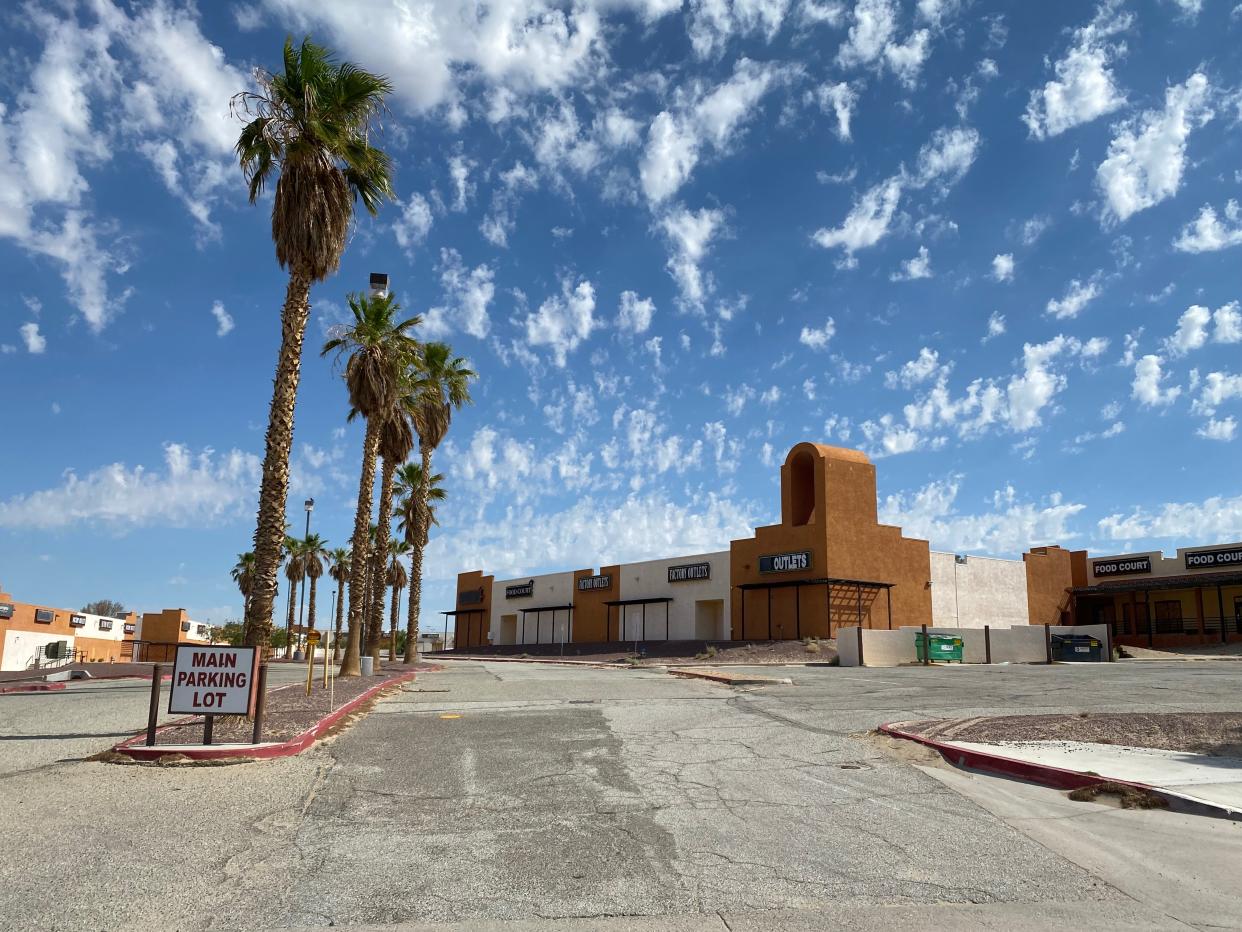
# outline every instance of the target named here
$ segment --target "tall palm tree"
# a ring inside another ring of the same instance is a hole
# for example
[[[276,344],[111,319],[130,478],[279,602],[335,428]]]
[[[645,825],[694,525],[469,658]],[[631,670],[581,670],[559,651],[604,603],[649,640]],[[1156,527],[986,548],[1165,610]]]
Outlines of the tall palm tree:
[[[312,534],[304,539],[303,559],[305,576],[310,580],[310,604],[306,624],[308,630],[314,630],[316,626],[316,619],[317,581],[325,573],[324,560],[327,556],[326,542],[319,534]]]
[[[422,526],[413,545],[412,569],[410,585],[410,612],[407,624],[407,638],[404,663],[417,662],[417,628],[421,603],[421,585],[423,554],[429,529],[428,510],[432,454],[443,440],[450,426],[453,412],[472,401],[469,390],[470,382],[477,378],[477,373],[468,368],[464,359],[453,355],[451,347],[445,343],[433,342],[424,345],[420,376],[410,410],[410,416],[418,434],[422,469],[422,481],[416,492],[416,514],[421,516]]]
[[[325,344],[321,354],[349,354],[343,372],[352,409],[351,416],[361,415],[366,421],[359,488],[352,545],[353,556],[349,590],[349,639],[340,676],[360,676],[360,640],[364,621],[363,604],[370,564],[367,534],[372,507],[375,465],[383,422],[401,393],[403,372],[419,356],[420,346],[409,332],[422,321],[419,316],[398,320],[399,306],[390,294],[369,295],[351,295],[348,302],[355,321],[345,331]]]
[[[403,559],[411,550],[411,545],[401,539],[394,539],[389,542],[388,550],[389,560],[386,580],[392,591],[390,615],[390,636],[389,657],[395,661],[397,646],[397,630],[400,608],[400,593],[408,583],[408,576]]]
[[[248,628],[250,620],[250,600],[254,579],[255,556],[253,552],[238,553],[237,562],[230,573],[243,597],[244,602],[243,617],[243,632]]]
[[[326,553],[330,563],[329,574],[336,583],[338,596],[335,606],[335,620],[333,641],[334,649],[334,662],[340,663],[341,659],[340,639],[343,622],[343,614],[345,595],[345,584],[350,575],[350,551],[346,548],[336,548]]]
[[[310,287],[338,269],[357,200],[374,216],[383,201],[392,197],[390,161],[386,153],[368,143],[392,87],[388,80],[348,63],[338,63],[329,51],[306,39],[297,47],[285,40],[282,72],[256,71],[257,91],[235,95],[230,104],[234,114],[247,121],[234,147],[248,185],[250,202],[256,203],[269,181],[275,180],[271,232],[279,265],[288,270],[289,279],[281,317],[281,341],[269,415],[254,548],[256,561],[252,600],[253,617],[247,643],[266,646],[270,636],[289,480],[289,462],[303,342],[310,309]]]
[[[305,564],[303,558],[304,542],[296,538],[286,535],[284,542],[283,551],[289,556],[285,565],[285,576],[289,583],[288,613],[286,629],[286,657],[291,657],[294,646],[294,635],[293,628],[296,606],[294,595],[297,591],[297,587],[304,577],[305,573]]]
[[[379,449],[383,462],[381,473],[381,488],[377,520],[375,557],[377,561],[377,596],[372,601],[370,629],[375,641],[368,645],[377,665],[380,661],[380,647],[382,639],[383,605],[384,588],[388,580],[387,564],[388,560],[387,543],[390,538],[394,475],[399,464],[406,460],[414,445],[413,431],[398,398],[384,420],[381,430]],[[390,655],[390,659],[395,661],[395,655]]]

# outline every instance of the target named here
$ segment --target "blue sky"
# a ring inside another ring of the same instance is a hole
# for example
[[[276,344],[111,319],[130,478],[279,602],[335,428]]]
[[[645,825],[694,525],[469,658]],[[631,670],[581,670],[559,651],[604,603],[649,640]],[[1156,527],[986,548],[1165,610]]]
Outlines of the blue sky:
[[[1043,542],[1108,553],[1242,538],[1236,426],[1242,411],[1241,213],[1242,5],[1216,0],[1017,4],[962,0],[604,0],[572,4],[511,0],[486,7],[436,0],[399,15],[393,1],[270,0],[245,5],[99,1],[8,10],[0,94],[0,357],[8,454],[0,479],[0,582],[21,599],[71,606],[106,596],[144,610],[180,605],[217,624],[241,611],[227,571],[250,538],[284,287],[268,235],[270,203],[250,206],[230,149],[238,130],[227,104],[257,66],[275,66],[283,36],[309,34],[395,83],[382,141],[395,159],[398,202],[358,221],[338,274],[315,288],[296,426],[291,518],[301,526],[303,497],[315,496],[314,527],[336,545],[350,533],[361,440],[337,372],[316,351],[372,271],[387,271],[404,307],[425,317],[424,334],[450,341],[481,373],[474,406],[460,413],[436,458],[450,496],[428,555],[425,620],[437,625],[457,571],[481,567],[504,576],[721,548],[779,513],[777,467],[792,444],[806,439],[865,449],[878,464],[882,515],[942,549],[1012,556]]]

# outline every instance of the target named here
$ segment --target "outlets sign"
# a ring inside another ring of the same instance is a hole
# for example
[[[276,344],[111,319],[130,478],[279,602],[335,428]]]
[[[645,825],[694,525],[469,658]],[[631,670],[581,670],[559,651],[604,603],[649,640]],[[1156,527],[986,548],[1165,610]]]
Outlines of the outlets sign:
[[[173,671],[171,691],[168,710],[170,714],[247,715],[252,713],[257,693],[259,654],[255,647],[208,646],[184,644],[177,647]]]

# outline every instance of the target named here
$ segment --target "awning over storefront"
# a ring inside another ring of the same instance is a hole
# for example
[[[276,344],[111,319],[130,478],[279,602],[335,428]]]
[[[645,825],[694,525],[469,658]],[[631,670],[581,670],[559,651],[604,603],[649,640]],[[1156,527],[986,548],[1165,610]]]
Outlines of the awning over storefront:
[[[771,590],[778,589],[824,586],[831,619],[831,602],[833,589],[851,591],[856,595],[856,610],[859,627],[863,626],[863,592],[874,593],[882,590],[886,593],[889,628],[892,626],[891,590],[893,583],[839,578],[813,578],[764,582],[743,583],[735,587],[743,591],[766,590],[768,594],[768,639],[772,636]],[[796,637],[801,639],[801,597],[795,598],[795,615]],[[745,609],[746,603],[744,595],[741,601],[741,630],[745,632]]]
[[[1139,579],[1118,580],[1089,586],[1072,588],[1074,595],[1109,595],[1131,591],[1147,591],[1202,588],[1213,588],[1219,586],[1242,585],[1242,571],[1208,573]]]

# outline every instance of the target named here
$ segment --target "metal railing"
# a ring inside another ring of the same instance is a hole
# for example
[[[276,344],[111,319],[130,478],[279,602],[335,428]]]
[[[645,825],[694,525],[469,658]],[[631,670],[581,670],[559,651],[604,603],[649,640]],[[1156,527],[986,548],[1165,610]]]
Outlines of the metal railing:
[[[1115,636],[1147,636],[1180,635],[1185,636],[1214,635],[1218,637],[1225,635],[1242,634],[1242,614],[1222,618],[1218,616],[1205,616],[1201,624],[1199,618],[1185,617],[1178,619],[1156,619],[1149,623],[1148,619],[1141,618],[1133,622],[1125,620],[1113,620],[1112,631]]]

